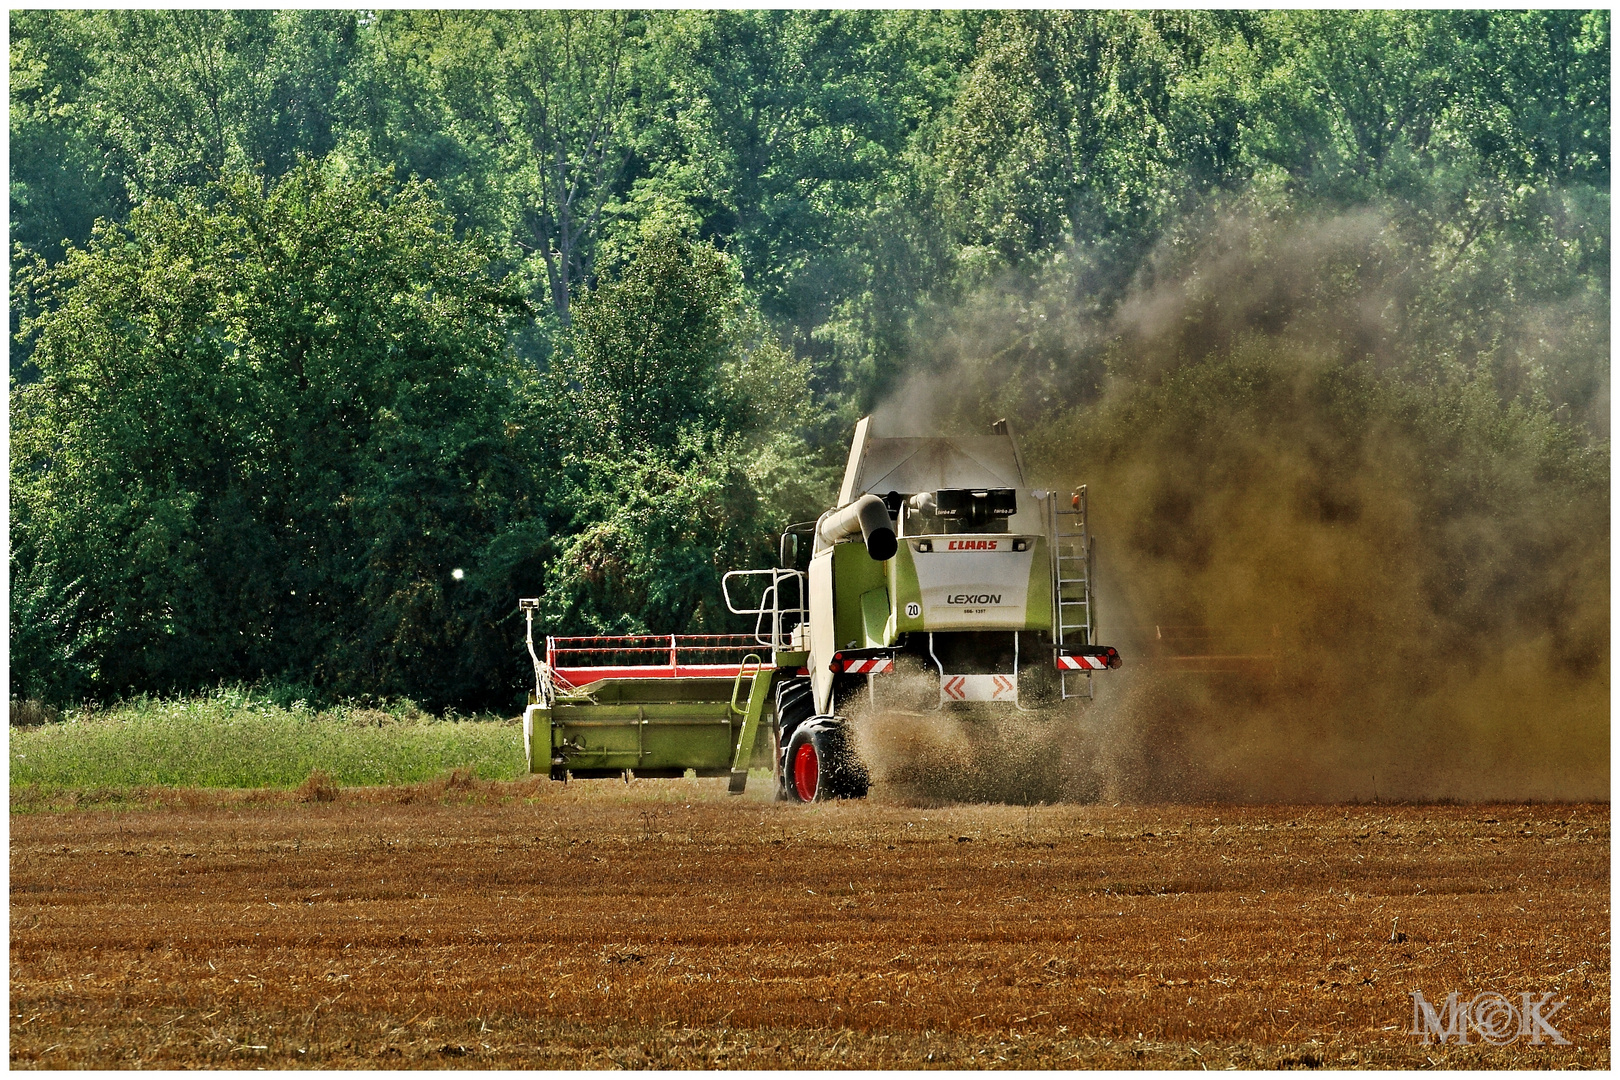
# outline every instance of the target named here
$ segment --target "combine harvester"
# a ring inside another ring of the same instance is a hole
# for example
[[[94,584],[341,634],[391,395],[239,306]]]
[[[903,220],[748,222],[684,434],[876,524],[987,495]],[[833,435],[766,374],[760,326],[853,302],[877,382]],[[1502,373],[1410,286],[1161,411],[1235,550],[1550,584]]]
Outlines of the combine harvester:
[[[792,526],[782,534],[778,568],[729,572],[722,583],[728,609],[756,619],[753,635],[547,637],[543,657],[535,649],[533,617],[538,601],[522,599],[536,684],[522,727],[530,769],[556,779],[602,777],[729,776],[731,793],[743,792],[750,767],[772,767],[780,797],[807,802],[866,795],[869,775],[854,750],[842,709],[861,691],[881,701],[883,682],[900,661],[937,676],[940,709],[980,702],[1013,710],[1060,698],[1091,697],[1093,673],[1120,666],[1116,649],[1096,644],[1091,542],[1083,487],[1066,499],[1028,487],[1019,448],[1005,420],[982,438],[885,438],[872,435],[870,416],[858,422],[837,506],[815,521]]]

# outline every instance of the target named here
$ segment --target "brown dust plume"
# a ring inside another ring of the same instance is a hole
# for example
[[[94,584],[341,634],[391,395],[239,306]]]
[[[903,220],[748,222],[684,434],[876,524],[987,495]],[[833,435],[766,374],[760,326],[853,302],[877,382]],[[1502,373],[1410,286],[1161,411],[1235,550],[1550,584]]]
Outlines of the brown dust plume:
[[[1042,284],[1039,332],[1028,329],[1029,296],[1000,310],[982,298],[952,331],[950,376],[919,378],[878,411],[876,424],[971,431],[1003,414],[1018,417],[1032,482],[1064,490],[1086,483],[1098,542],[1100,640],[1120,647],[1126,666],[1098,677],[1095,702],[1050,717],[974,720],[934,711],[864,719],[879,789],[943,798],[1275,801],[1607,798],[1609,779],[1607,440],[1504,391],[1495,359],[1462,347],[1446,327],[1466,323],[1467,311],[1444,311],[1443,290],[1409,261],[1373,214],[1278,225],[1231,217],[1158,259],[1106,322],[1064,313],[1063,281]],[[1565,363],[1552,336],[1543,355],[1516,353],[1516,371]],[[1186,655],[1244,657],[1216,671],[1191,671]],[[1501,318],[1533,326],[1545,313],[1526,306]]]

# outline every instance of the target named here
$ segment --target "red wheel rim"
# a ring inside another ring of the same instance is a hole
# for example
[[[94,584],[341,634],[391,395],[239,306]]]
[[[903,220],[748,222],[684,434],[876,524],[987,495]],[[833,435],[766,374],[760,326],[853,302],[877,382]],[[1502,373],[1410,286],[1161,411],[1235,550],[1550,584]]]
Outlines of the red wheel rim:
[[[795,788],[799,798],[805,802],[815,801],[819,777],[819,760],[813,743],[807,742],[800,746],[795,756],[793,766]]]

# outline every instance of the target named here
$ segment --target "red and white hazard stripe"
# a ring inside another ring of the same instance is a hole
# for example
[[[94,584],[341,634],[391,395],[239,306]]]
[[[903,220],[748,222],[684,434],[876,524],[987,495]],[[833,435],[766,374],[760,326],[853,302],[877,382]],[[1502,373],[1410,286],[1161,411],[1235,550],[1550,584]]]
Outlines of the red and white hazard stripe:
[[[1109,667],[1107,657],[1099,655],[1076,656],[1058,655],[1056,659],[1056,668],[1061,671],[1094,670],[1105,670]]]
[[[842,660],[844,674],[874,674],[891,673],[893,669],[893,657],[880,657],[878,658],[850,659]]]

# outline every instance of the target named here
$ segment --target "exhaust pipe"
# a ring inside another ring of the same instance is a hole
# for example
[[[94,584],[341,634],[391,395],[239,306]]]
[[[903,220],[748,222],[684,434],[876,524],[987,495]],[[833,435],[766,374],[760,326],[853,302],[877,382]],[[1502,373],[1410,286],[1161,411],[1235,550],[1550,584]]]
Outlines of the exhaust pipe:
[[[833,544],[859,533],[863,538],[869,556],[876,561],[886,561],[897,553],[898,544],[887,506],[883,499],[873,494],[866,494],[844,507],[830,512],[821,519],[818,525],[818,534],[824,543]]]

